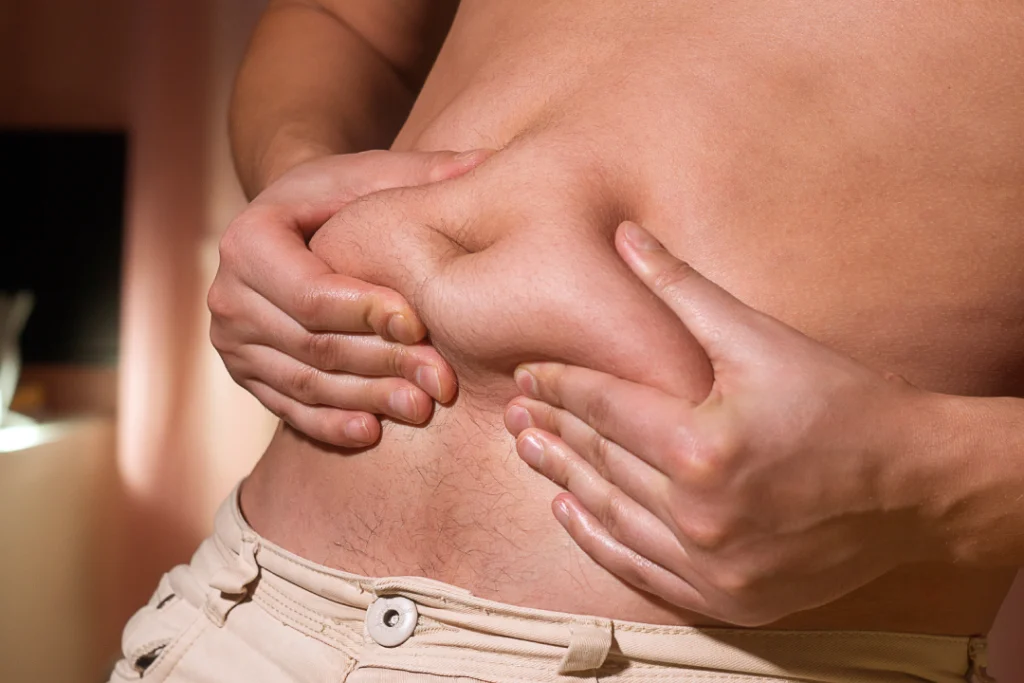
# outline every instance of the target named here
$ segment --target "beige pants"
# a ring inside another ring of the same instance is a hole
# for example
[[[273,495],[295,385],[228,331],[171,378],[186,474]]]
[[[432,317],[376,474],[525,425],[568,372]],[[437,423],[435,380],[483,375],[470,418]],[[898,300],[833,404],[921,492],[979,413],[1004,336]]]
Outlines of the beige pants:
[[[202,543],[189,565],[176,567],[163,577],[154,596],[125,626],[122,659],[110,679],[116,683],[131,680],[210,683],[263,683],[273,681],[352,683],[437,683],[574,681],[733,683],[760,681],[802,681],[844,683],[984,681],[984,639],[864,632],[799,632],[658,626],[522,608],[479,599],[459,588],[421,578],[368,578],[328,569],[294,555],[260,538],[244,521],[234,493],[217,513],[214,535]]]

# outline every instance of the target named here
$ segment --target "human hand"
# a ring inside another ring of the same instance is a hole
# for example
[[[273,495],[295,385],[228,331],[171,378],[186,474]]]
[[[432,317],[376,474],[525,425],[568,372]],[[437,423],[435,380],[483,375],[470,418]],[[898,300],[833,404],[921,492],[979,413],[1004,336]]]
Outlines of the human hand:
[[[424,184],[456,177],[470,170],[488,156],[488,151],[423,153],[369,152],[320,158],[295,167],[262,192],[229,226],[220,243],[220,264],[207,301],[212,314],[211,339],[233,379],[281,419],[312,438],[343,447],[364,447],[380,437],[379,413],[414,424],[428,419],[434,400],[445,402],[454,397],[456,380],[450,367],[432,347],[422,342],[427,330],[403,297],[392,290],[336,273],[309,250],[306,243],[329,217],[356,198],[384,189]]]
[[[914,447],[929,394],[896,377],[880,375],[768,316],[752,310],[672,256],[638,226],[624,222],[616,236],[616,248],[635,274],[674,311],[706,351],[714,372],[714,384],[704,402],[693,403],[658,390],[584,368],[552,363],[529,363],[516,370],[516,383],[525,396],[512,400],[506,413],[506,425],[517,438],[517,451],[525,462],[569,491],[554,498],[553,511],[576,543],[596,561],[627,582],[685,608],[723,621],[748,626],[761,625],[834,600],[903,563],[931,559],[938,551],[923,519],[928,490],[921,485]]]

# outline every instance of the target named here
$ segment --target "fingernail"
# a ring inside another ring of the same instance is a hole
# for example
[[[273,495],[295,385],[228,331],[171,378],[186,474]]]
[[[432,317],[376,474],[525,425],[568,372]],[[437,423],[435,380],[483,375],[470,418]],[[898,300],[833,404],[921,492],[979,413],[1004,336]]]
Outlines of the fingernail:
[[[530,466],[535,469],[540,469],[543,463],[544,447],[540,439],[535,434],[529,434],[518,440],[517,447],[517,451],[521,458]]]
[[[429,366],[420,366],[415,372],[414,376],[416,384],[433,398],[438,401],[442,401],[439,372],[435,367]]]
[[[364,418],[357,418],[347,422],[344,429],[345,436],[353,441],[361,443],[369,443],[371,439],[369,429]]]
[[[629,222],[625,222],[623,228],[626,239],[637,248],[648,251],[653,251],[662,249],[662,245],[648,232],[635,223]]]
[[[390,408],[396,416],[409,421],[415,421],[416,417],[416,403],[411,389],[407,388],[403,388],[393,392],[389,397],[388,402]]]
[[[393,340],[405,343],[415,343],[416,339],[412,339],[413,333],[411,326],[407,318],[399,313],[390,315],[386,327],[388,334]]]
[[[560,524],[565,525],[567,524],[569,515],[568,508],[565,502],[561,499],[554,501],[553,510],[554,515]]]
[[[521,432],[533,425],[530,413],[524,408],[520,406],[511,406],[506,412],[506,425],[508,429],[513,435],[517,435]]]
[[[525,394],[530,397],[535,398],[539,397],[538,385],[536,377],[523,367],[518,367],[514,373],[514,377],[517,387]]]

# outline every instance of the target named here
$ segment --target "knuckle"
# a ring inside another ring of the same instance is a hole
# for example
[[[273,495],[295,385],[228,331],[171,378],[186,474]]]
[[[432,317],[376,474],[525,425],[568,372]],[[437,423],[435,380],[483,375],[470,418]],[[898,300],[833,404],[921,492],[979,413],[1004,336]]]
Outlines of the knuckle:
[[[598,426],[607,424],[613,409],[613,400],[611,396],[613,392],[599,391],[588,397],[584,408],[586,417],[586,422],[592,426]]]
[[[646,592],[657,593],[653,562],[631,551],[617,556],[614,573],[632,585]]]
[[[551,406],[547,404],[538,402],[530,405],[529,410],[534,426],[554,434],[564,439],[571,433],[574,427],[573,416],[565,411]]]
[[[628,514],[628,503],[625,495],[620,489],[612,488],[597,515],[607,531],[616,539],[628,546],[628,539],[623,536],[629,530],[626,521]]]
[[[629,583],[643,591],[654,594],[658,592],[655,586],[655,581],[651,567],[644,562],[624,562],[624,567],[619,575]]]
[[[670,468],[666,473],[672,478],[688,481],[690,477],[691,454],[695,451],[695,438],[690,429],[682,423],[674,426],[667,435],[665,446],[671,456],[667,463]]]
[[[319,371],[312,367],[306,365],[302,365],[293,372],[289,384],[291,388],[293,396],[298,400],[304,403],[309,404],[314,403],[313,399],[319,378]]]
[[[756,575],[743,566],[730,565],[720,566],[713,579],[716,589],[739,608],[747,608],[740,611],[751,612],[749,606],[752,602],[751,598],[755,598],[757,594],[756,588],[758,583]]]
[[[320,290],[314,287],[305,287],[298,291],[294,304],[294,309],[298,322],[308,329],[316,329],[320,325],[326,306],[325,299]]]
[[[373,329],[382,329],[392,314],[403,312],[406,307],[401,295],[388,288],[378,285],[371,285],[362,295],[363,312],[362,312],[364,325]]]
[[[721,550],[728,542],[731,530],[724,524],[717,519],[690,515],[679,519],[675,520],[678,527],[689,541],[698,548],[706,552],[715,552]]]
[[[231,263],[239,256],[242,248],[241,237],[244,234],[249,223],[248,212],[244,212],[228,224],[218,244],[218,251],[221,262]]]
[[[654,279],[654,285],[656,289],[663,291],[669,291],[680,288],[687,280],[697,276],[696,271],[686,263],[680,262],[676,262],[656,275]]]
[[[232,298],[224,291],[224,287],[215,281],[207,296],[207,305],[211,315],[215,318],[223,320],[231,320],[235,318],[237,313],[236,305]]]
[[[609,468],[609,462],[612,456],[612,445],[609,440],[597,433],[593,433],[590,437],[591,441],[590,454],[591,452],[591,464],[598,473],[605,479],[609,479],[610,475]]]
[[[310,363],[317,368],[327,371],[340,369],[345,356],[341,350],[338,338],[334,335],[329,333],[314,333],[306,334],[306,352]]]
[[[411,359],[408,351],[404,347],[396,346],[390,349],[386,356],[386,367],[390,376],[397,377],[403,377],[407,374],[405,371],[408,366]]]
[[[735,438],[727,430],[716,430],[691,441],[678,461],[680,468],[679,474],[692,485],[703,488],[719,488],[731,480],[734,468],[739,455],[739,447]]]

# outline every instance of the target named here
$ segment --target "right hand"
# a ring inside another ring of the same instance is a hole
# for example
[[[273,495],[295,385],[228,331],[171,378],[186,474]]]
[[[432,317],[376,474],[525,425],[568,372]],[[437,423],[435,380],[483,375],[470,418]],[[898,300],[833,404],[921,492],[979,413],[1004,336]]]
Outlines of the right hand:
[[[347,203],[382,189],[425,184],[452,178],[471,170],[489,155],[483,150],[470,153],[375,151],[319,158],[296,166],[270,185],[229,226],[220,242],[220,264],[207,301],[212,314],[211,339],[233,379],[290,426],[315,439],[338,446],[356,448],[374,443],[380,436],[379,414],[417,425],[429,419],[434,400],[446,402],[453,399],[457,383],[450,367],[424,339],[427,330],[404,298],[395,291],[336,273],[308,249],[307,242],[320,226]]]

